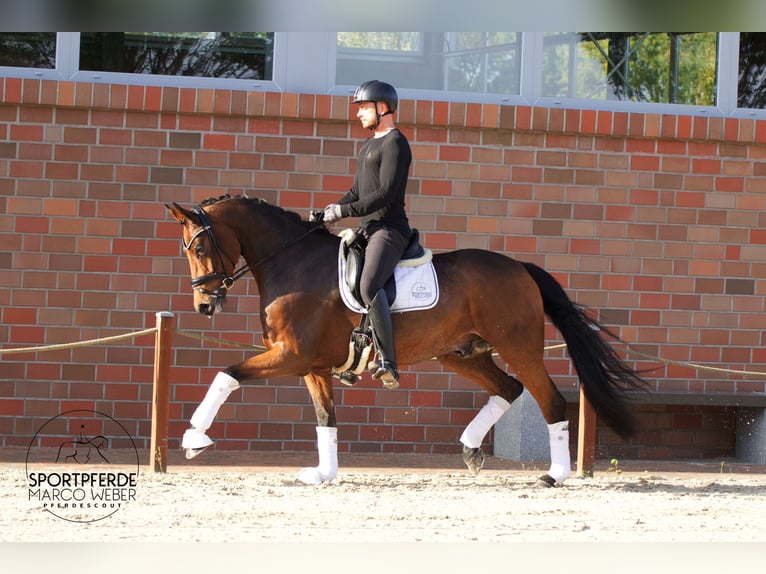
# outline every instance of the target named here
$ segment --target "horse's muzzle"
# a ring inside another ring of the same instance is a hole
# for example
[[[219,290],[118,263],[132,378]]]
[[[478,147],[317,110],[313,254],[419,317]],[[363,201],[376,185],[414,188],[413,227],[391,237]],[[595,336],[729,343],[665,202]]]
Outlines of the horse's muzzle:
[[[208,317],[212,317],[216,313],[222,309],[224,298],[217,296],[208,296],[205,300],[199,301],[196,305],[196,309],[199,313]]]
[[[215,312],[215,306],[208,303],[200,303],[197,307],[198,312],[206,316],[211,317]]]

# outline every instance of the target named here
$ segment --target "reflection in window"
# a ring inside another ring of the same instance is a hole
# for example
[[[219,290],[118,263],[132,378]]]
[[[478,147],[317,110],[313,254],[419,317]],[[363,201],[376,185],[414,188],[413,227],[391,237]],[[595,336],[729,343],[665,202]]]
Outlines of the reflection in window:
[[[546,33],[544,37],[543,72],[543,96],[623,100],[641,102],[716,105],[717,33],[615,33],[585,32],[581,33]]]
[[[55,69],[56,33],[0,33],[0,66]]]
[[[355,85],[372,78],[385,80],[400,88],[495,94],[518,94],[520,83],[521,34],[512,32],[458,32],[414,33],[409,32],[381,33],[354,32],[337,34],[337,48],[336,83],[340,85]]]
[[[219,78],[272,80],[273,63],[273,33],[203,32],[163,33],[136,32],[114,33],[89,33],[81,33],[80,54],[80,69],[94,71]]]
[[[377,52],[392,55],[397,54],[416,53],[420,51],[420,45],[421,33],[415,32],[338,32],[337,37],[337,46],[340,52],[346,51],[350,54],[362,52]]]
[[[503,94],[519,94],[519,81],[520,35],[512,32],[497,32],[493,33],[477,32],[446,33],[444,58],[446,71],[445,90]]]
[[[744,33],[740,33],[739,54],[738,89],[737,103],[738,107],[762,109],[766,107],[766,33]]]

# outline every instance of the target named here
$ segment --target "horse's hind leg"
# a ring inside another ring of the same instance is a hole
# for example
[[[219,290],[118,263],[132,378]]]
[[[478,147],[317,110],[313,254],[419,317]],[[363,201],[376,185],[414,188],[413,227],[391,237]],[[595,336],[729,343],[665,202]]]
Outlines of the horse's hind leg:
[[[569,439],[568,420],[566,420],[566,401],[558,390],[548,374],[543,362],[542,356],[536,359],[523,363],[517,363],[517,375],[539,406],[548,426],[551,462],[548,473],[540,477],[538,481],[538,486],[554,486],[562,483],[571,474],[571,458],[569,446]]]
[[[463,355],[451,354],[439,356],[439,361],[447,368],[477,383],[490,394],[489,400],[462,433],[460,440],[463,445],[463,460],[470,471],[475,475],[479,473],[484,463],[484,454],[481,448],[482,443],[487,433],[509,408],[511,403],[522,393],[523,387],[518,381],[504,372],[494,363],[490,351],[483,351],[477,354]]]
[[[316,485],[333,480],[337,475],[338,470],[337,441],[337,432],[331,375],[309,373],[304,378],[315,408],[317,420],[316,432],[319,463],[317,467],[308,467],[301,470],[298,475],[298,480],[306,484],[312,484]]]

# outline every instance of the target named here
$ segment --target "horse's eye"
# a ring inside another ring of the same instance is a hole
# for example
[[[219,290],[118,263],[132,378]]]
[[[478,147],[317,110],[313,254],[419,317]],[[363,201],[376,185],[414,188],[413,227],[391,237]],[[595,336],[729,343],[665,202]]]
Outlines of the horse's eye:
[[[199,258],[203,256],[205,251],[204,246],[198,243],[195,247],[194,250],[195,255]]]

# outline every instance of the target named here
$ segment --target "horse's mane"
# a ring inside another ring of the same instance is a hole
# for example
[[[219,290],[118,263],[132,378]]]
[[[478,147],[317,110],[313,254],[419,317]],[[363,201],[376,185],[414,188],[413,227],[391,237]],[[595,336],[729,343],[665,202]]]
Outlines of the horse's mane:
[[[262,211],[272,212],[273,217],[278,218],[286,219],[303,227],[307,230],[313,229],[317,227],[317,223],[312,222],[305,220],[297,213],[272,204],[261,198],[251,198],[245,195],[236,195],[226,194],[218,197],[211,197],[204,200],[198,206],[205,207],[229,200],[238,200],[246,204],[250,208],[256,208]],[[316,229],[316,232],[325,233],[332,233],[326,227],[322,226],[321,229]]]

